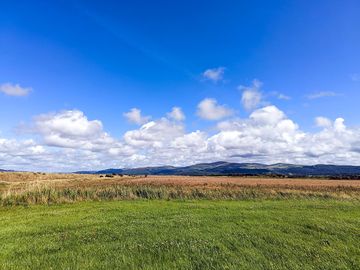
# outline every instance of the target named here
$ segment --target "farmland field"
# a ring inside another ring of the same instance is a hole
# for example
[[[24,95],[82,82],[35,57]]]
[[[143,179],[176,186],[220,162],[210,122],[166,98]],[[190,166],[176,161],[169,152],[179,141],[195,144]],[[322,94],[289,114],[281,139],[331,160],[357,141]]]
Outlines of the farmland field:
[[[278,179],[229,177],[129,176],[102,177],[96,175],[39,174],[29,173],[0,173],[0,269],[360,269],[360,182],[319,179]]]

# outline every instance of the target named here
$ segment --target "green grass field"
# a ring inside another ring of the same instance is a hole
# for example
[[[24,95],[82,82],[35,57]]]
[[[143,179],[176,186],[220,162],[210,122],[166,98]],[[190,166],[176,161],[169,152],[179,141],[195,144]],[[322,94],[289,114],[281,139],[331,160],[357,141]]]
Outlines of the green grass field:
[[[219,201],[176,201],[154,200],[91,202],[82,202],[49,206],[41,205],[26,207],[0,207],[0,269],[360,269],[360,202],[325,199],[289,199],[287,200]]]

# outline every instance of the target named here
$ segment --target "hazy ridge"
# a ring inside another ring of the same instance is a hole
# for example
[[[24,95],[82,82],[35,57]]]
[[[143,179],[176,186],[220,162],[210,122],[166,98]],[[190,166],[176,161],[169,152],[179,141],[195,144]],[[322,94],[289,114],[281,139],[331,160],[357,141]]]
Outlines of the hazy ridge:
[[[327,165],[323,164],[313,165],[305,165],[283,164],[283,163],[268,165],[256,163],[232,163],[219,161],[221,162],[206,163],[202,163],[189,166],[179,167],[169,166],[149,167],[118,169],[114,168],[96,171],[80,171],[76,173],[99,174],[112,174],[110,173],[137,175],[145,174],[158,175],[272,175],[295,176],[342,176],[340,175],[349,176],[360,175],[360,166],[338,165]]]

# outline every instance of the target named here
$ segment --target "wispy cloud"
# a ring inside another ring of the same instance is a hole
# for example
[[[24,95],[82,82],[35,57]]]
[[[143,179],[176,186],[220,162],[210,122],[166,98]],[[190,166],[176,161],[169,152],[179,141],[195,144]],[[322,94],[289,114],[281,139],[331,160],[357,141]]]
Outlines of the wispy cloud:
[[[32,90],[32,88],[26,88],[22,87],[18,84],[9,83],[5,83],[0,85],[0,92],[4,93],[5,95],[12,96],[27,96]]]
[[[320,116],[315,118],[315,122],[316,126],[323,128],[327,128],[331,126],[332,124],[331,120],[325,117]]]
[[[327,97],[332,97],[339,96],[339,94],[335,92],[331,91],[319,91],[321,92],[317,92],[307,95],[306,97],[309,99],[317,99]]]
[[[263,97],[261,90],[260,92],[261,85],[262,87],[262,82],[256,79],[254,79],[251,86],[240,86],[237,88],[243,91],[241,101],[245,109],[249,111],[255,109],[262,103]]]
[[[291,100],[291,97],[282,93],[275,91],[271,91],[269,95],[274,96],[278,99],[283,100]]]
[[[225,68],[226,67],[217,67],[219,68],[214,68],[205,70],[202,74],[202,76],[205,80],[209,80],[216,83],[217,82],[222,81],[224,76]]]
[[[276,97],[279,99],[284,100],[290,100],[291,98],[292,97],[282,94],[280,94]]]

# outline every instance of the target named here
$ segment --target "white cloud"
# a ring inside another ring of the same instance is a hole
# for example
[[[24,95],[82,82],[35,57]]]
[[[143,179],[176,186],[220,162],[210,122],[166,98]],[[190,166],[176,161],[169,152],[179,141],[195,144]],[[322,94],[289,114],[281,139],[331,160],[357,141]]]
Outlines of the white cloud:
[[[360,129],[346,127],[344,118],[338,118],[334,121],[321,117],[316,118],[316,122],[322,129],[317,132],[305,132],[281,110],[275,106],[267,106],[254,110],[247,119],[238,118],[219,122],[216,130],[212,134],[199,130],[187,132],[184,123],[164,117],[147,123],[137,129],[128,131],[121,137],[114,138],[104,131],[101,121],[88,119],[84,113],[76,110],[42,115],[34,118],[33,131],[36,137],[26,140],[20,140],[0,138],[0,168],[9,169],[36,170],[69,171],[115,167],[126,167],[160,165],[186,165],[201,162],[209,162],[222,160],[235,162],[286,163],[308,164],[325,163],[335,163],[360,165]]]
[[[140,110],[136,108],[132,108],[129,112],[125,113],[124,114],[124,115],[130,123],[132,123],[140,125],[144,124],[149,121],[151,117],[149,116],[142,116],[141,114],[141,110]]]
[[[259,123],[260,125],[264,125],[277,123],[283,119],[285,118],[285,114],[281,111],[275,106],[269,106],[262,108],[255,111],[250,115],[250,119],[252,119],[254,123]]]
[[[304,164],[329,163],[356,164],[360,164],[360,156],[355,147],[360,140],[360,129],[349,129],[345,126],[343,118],[338,118],[331,127],[324,129],[317,133],[307,133],[300,130],[299,127],[282,112],[275,107],[271,106],[272,108],[266,107],[258,110],[248,119],[226,122],[219,124],[220,132],[209,139],[211,144],[218,154],[223,153],[250,162],[256,162],[275,163],[280,162]]]
[[[224,72],[225,72],[225,68],[223,67],[217,67],[219,68],[208,69],[202,73],[203,78],[207,80],[213,81],[214,82],[218,82],[223,80]]]
[[[280,93],[280,94],[277,95],[277,98],[283,100],[290,100],[291,98],[291,97]]]
[[[205,147],[206,145],[207,134],[198,130],[197,131],[186,134],[182,135],[184,136],[178,137],[172,141],[172,146],[176,148],[191,149],[195,147],[198,149],[201,148]]]
[[[173,107],[171,112],[168,113],[167,116],[172,119],[177,121],[181,121],[185,120],[185,116],[181,108],[179,107]]]
[[[332,124],[331,122],[328,118],[324,117],[323,117],[319,116],[321,117],[316,117],[315,120],[315,122],[318,127],[327,128],[331,126]]]
[[[26,96],[33,90],[30,88],[26,88],[22,87],[18,84],[6,83],[0,85],[0,92],[10,96]]]
[[[241,119],[229,122],[227,121],[223,122],[218,125],[220,132],[209,139],[214,148],[219,152],[225,153],[229,156],[234,156],[245,157],[253,161],[262,157],[273,158],[278,159],[277,155],[281,153],[289,152],[296,152],[296,145],[304,136],[303,132],[299,131],[297,126],[294,122],[287,118],[284,113],[274,106],[269,106],[257,110],[252,113],[248,119]],[[289,156],[285,154],[283,157]]]
[[[169,120],[165,118],[160,118],[162,119],[156,121],[152,121],[143,125],[140,129],[125,132],[124,139],[125,143],[135,147],[153,147],[158,148],[163,147],[170,143],[170,141],[184,134],[184,128],[182,124],[176,123]]]
[[[346,121],[342,118],[337,118],[334,123],[334,130],[338,132],[342,132],[346,131],[346,127],[344,123]]]
[[[234,113],[233,112],[232,110],[223,105],[218,105],[216,100],[211,98],[207,98],[203,100],[198,104],[198,106],[197,115],[202,118],[208,120],[219,120],[226,117],[230,116]]]
[[[309,99],[317,99],[325,97],[334,97],[339,95],[338,93],[331,91],[321,91],[319,92],[314,93],[307,95],[308,100]]]
[[[34,118],[34,126],[33,131],[40,135],[45,145],[69,148],[78,148],[97,151],[100,151],[110,145],[114,145],[115,141],[110,135],[103,131],[103,126],[100,120],[88,120],[86,116],[81,111],[75,110],[65,111],[58,113],[43,114]]]
[[[239,86],[239,89],[242,90],[242,96],[241,100],[242,104],[246,110],[252,110],[256,108],[261,104],[263,96],[260,90],[262,83],[258,80],[254,80],[251,86]]]
[[[98,136],[102,131],[103,127],[101,121],[95,120],[89,121],[82,111],[74,110],[69,111],[65,111],[58,113],[45,114],[35,117],[35,124],[37,129],[43,134],[60,134],[61,136],[74,138],[79,137],[90,138],[88,137]]]

